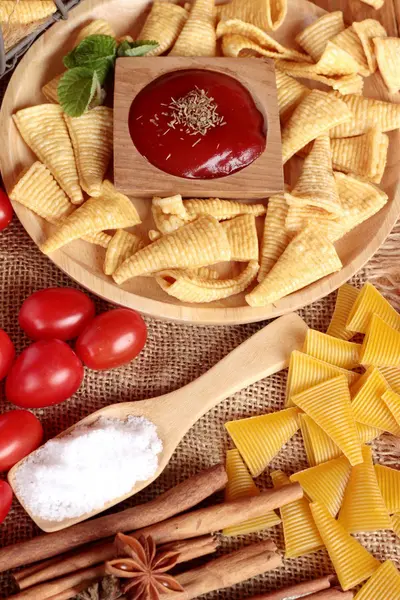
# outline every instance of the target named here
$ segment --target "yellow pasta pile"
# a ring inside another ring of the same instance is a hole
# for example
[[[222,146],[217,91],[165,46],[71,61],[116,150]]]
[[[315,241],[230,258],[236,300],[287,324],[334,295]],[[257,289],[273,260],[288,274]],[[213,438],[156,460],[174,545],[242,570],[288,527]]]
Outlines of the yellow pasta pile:
[[[371,284],[367,283],[360,291],[346,284],[339,290],[335,310],[327,334],[308,329],[302,350],[292,352],[288,371],[286,408],[276,412],[226,423],[225,427],[236,448],[229,452],[242,459],[253,477],[259,476],[300,429],[310,467],[289,476],[280,470],[270,472],[274,487],[280,487],[298,481],[304,490],[304,498],[280,509],[287,558],[301,556],[325,547],[336,571],[341,587],[345,591],[367,581],[355,597],[359,600],[395,600],[400,598],[400,574],[390,561],[381,564],[351,534],[390,529],[400,536],[400,470],[374,463],[372,449],[367,444],[385,432],[400,437],[400,318],[397,312]],[[350,341],[357,333],[359,342]]]

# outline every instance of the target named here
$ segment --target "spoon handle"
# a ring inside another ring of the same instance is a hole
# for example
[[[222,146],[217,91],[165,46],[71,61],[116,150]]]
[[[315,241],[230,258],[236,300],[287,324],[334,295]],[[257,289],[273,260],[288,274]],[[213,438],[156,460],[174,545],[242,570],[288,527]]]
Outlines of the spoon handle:
[[[192,426],[198,419],[224,399],[244,388],[287,367],[289,362],[290,355],[293,350],[301,350],[308,327],[301,317],[295,313],[290,313],[273,321],[236,348],[207,372],[179,390],[165,396],[165,401],[170,404],[171,410],[179,410],[179,418],[182,423],[184,419],[188,428]]]

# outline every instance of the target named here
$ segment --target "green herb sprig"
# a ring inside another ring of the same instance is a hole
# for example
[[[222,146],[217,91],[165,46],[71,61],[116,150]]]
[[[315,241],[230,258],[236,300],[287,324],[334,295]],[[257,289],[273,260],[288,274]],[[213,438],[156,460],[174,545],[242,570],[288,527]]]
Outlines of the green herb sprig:
[[[82,40],[75,48],[64,57],[63,62],[67,70],[60,80],[57,90],[60,104],[65,113],[73,117],[81,116],[89,109],[102,104],[106,95],[103,87],[109,74],[114,70],[116,57],[133,57],[143,56],[158,46],[158,41],[138,41],[134,42],[124,41],[118,45],[113,37],[105,35],[91,35]]]

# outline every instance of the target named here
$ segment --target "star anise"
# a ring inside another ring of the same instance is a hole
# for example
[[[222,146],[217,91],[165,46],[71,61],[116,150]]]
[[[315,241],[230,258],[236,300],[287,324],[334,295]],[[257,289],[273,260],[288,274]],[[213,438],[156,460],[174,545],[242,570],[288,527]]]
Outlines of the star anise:
[[[106,563],[106,571],[110,574],[122,579],[129,579],[130,581],[122,585],[123,594],[130,600],[159,600],[160,594],[172,592],[183,592],[183,588],[175,578],[167,572],[177,564],[179,553],[168,551],[157,552],[156,544],[151,536],[141,536],[137,539],[118,532],[115,541],[116,552],[118,557]]]

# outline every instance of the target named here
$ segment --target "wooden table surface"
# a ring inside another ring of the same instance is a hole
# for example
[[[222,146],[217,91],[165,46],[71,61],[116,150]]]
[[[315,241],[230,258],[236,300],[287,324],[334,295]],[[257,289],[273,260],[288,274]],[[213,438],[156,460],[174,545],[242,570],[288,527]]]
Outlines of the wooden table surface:
[[[386,0],[383,8],[378,11],[358,0],[313,0],[315,4],[331,12],[337,10],[343,11],[346,21],[350,23],[354,21],[359,21],[366,18],[374,18],[380,21],[386,29],[389,36],[394,36],[398,37],[400,34],[400,0]]]

